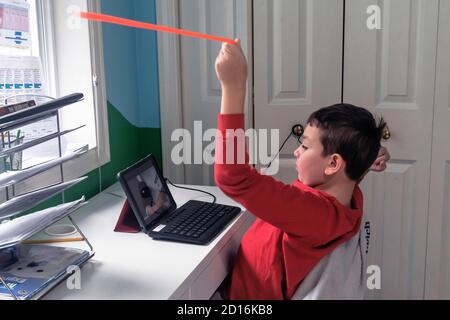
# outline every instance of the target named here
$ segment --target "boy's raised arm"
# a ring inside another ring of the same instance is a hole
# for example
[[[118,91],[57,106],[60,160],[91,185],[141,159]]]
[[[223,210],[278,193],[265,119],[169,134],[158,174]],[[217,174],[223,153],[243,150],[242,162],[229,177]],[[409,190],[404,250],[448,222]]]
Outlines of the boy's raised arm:
[[[286,232],[300,237],[313,246],[321,245],[342,236],[347,233],[355,232],[359,225],[357,221],[336,213],[334,206],[316,191],[306,192],[293,185],[287,185],[272,178],[261,174],[248,164],[248,153],[244,150],[237,150],[245,147],[245,140],[239,142],[235,131],[244,130],[244,104],[246,91],[247,71],[246,60],[238,40],[235,45],[224,44],[216,61],[216,71],[222,87],[222,100],[221,111],[218,117],[218,135],[216,139],[216,149],[215,180],[220,189],[227,195],[244,206],[251,213]],[[241,151],[245,152],[245,159],[240,159]],[[230,147],[230,140],[234,141]],[[234,133],[229,135],[227,131]]]

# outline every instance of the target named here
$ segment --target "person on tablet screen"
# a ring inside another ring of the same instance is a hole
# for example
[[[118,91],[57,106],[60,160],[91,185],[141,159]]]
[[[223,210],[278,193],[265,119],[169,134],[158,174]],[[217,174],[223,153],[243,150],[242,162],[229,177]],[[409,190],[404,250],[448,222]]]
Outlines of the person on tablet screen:
[[[139,188],[142,199],[144,199],[145,211],[148,216],[152,216],[156,213],[160,213],[170,207],[170,201],[168,196],[165,192],[163,188],[162,184],[154,168],[150,168],[137,177],[140,184]]]

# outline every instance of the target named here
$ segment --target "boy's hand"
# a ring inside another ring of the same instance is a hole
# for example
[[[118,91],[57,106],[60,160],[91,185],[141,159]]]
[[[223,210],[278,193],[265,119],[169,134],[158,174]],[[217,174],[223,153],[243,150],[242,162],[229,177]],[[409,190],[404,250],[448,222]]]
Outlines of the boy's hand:
[[[223,44],[215,63],[216,73],[223,89],[228,89],[244,91],[245,93],[247,77],[247,64],[245,56],[240,45],[240,40],[236,38],[236,44],[231,44],[225,43]]]
[[[387,149],[385,147],[381,147],[377,158],[373,164],[370,168],[370,170],[377,172],[381,172],[385,170],[387,166],[386,165],[386,164],[390,159],[391,158],[389,153]]]

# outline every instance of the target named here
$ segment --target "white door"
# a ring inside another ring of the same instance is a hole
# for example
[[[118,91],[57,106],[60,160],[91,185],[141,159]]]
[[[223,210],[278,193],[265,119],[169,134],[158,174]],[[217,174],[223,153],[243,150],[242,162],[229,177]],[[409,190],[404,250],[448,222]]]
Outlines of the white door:
[[[206,164],[202,158],[202,150],[212,142],[205,141],[201,146],[202,133],[209,129],[217,128],[217,115],[220,109],[221,95],[221,88],[215,72],[215,60],[222,43],[182,37],[180,54],[181,64],[182,102],[182,119],[183,127],[191,133],[192,140],[195,144],[196,149],[192,148],[192,164],[185,164],[185,183],[200,185],[214,185],[213,165]],[[180,0],[179,7],[180,28],[227,37],[232,39],[241,38],[243,48],[247,56],[251,58],[251,40],[251,28],[249,24],[251,20],[250,1],[234,0]],[[246,112],[248,124],[251,119],[251,113]],[[197,120],[197,125],[194,130],[194,125]],[[251,59],[248,60],[251,68]],[[248,82],[251,83],[251,76]],[[248,111],[248,102],[246,108]]]
[[[426,279],[425,299],[450,299],[450,174],[450,60],[450,19],[450,1],[440,1],[439,16],[437,66],[433,136],[433,149],[432,153],[429,219]]]
[[[254,105],[255,129],[280,129],[280,145],[289,134],[295,124],[305,124],[309,115],[319,107],[341,102],[343,15],[343,0],[284,0],[280,1],[264,0],[254,0]],[[290,139],[280,155],[279,172],[275,177],[280,180],[290,183],[296,178],[294,152],[297,147],[296,139]]]
[[[422,299],[424,294],[428,207],[429,195],[433,115],[438,9],[438,0],[421,1],[395,0],[378,1],[381,7],[382,19],[381,30],[368,30],[366,22],[369,16],[366,12],[368,7],[374,3],[370,0],[346,0],[344,84],[344,102],[359,105],[367,108],[372,112],[383,116],[388,124],[392,136],[386,144],[393,158],[384,174],[370,173],[362,185],[365,197],[365,214],[371,222],[371,235],[369,264],[381,267],[381,290],[368,291],[368,297],[375,299]],[[442,75],[442,81],[447,81],[447,105],[448,109],[448,73],[446,79]],[[442,153],[442,159],[449,159],[447,154]],[[444,169],[443,162],[439,168]]]

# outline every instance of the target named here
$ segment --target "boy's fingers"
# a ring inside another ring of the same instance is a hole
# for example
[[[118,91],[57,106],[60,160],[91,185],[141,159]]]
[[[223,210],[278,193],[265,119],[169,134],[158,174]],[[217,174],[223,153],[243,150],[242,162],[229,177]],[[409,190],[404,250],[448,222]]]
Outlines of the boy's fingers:
[[[225,43],[223,48],[222,50],[224,54],[232,54],[233,50],[232,45],[233,47],[233,45]]]
[[[382,153],[384,154],[379,154],[376,160],[377,161],[378,161],[382,160],[386,162],[390,160],[390,155],[387,153]]]
[[[224,43],[222,47],[222,53],[224,54],[231,53],[232,51],[231,45],[232,47],[232,45],[225,43]]]
[[[385,162],[386,162],[390,160],[390,159],[389,155],[385,154],[387,155],[384,155],[380,158]]]
[[[385,162],[380,162],[379,167],[378,165],[378,170],[380,171],[384,171],[387,167]]]
[[[371,170],[378,172],[380,172],[384,171],[387,167],[386,161],[381,159],[377,159],[374,163],[371,168]]]
[[[386,160],[387,161],[389,161],[391,157],[390,156],[389,152],[388,152],[387,148],[383,147],[382,146],[379,153],[379,157],[383,156]]]

